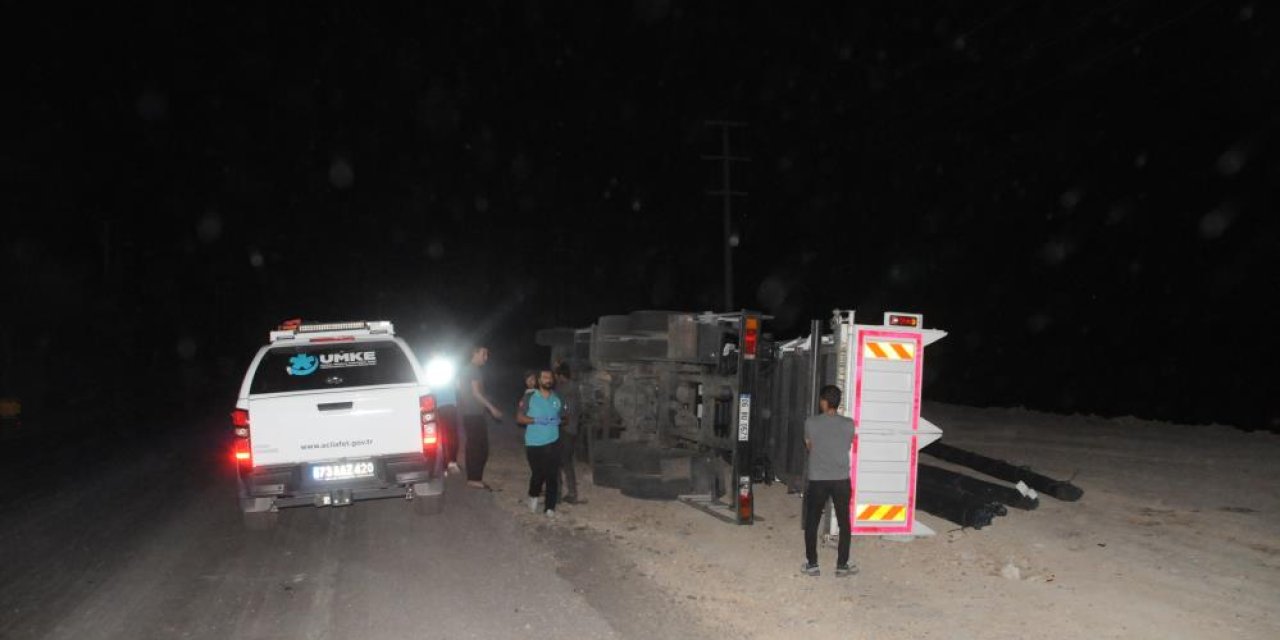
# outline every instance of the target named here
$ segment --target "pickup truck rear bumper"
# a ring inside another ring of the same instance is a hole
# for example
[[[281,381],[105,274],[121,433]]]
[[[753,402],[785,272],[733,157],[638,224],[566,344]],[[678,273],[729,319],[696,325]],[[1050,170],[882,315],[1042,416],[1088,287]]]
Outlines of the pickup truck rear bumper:
[[[374,474],[368,477],[333,480],[318,480],[313,477],[312,463],[259,467],[239,472],[243,497],[258,498],[274,498],[276,506],[281,507],[306,504],[321,504],[324,496],[338,495],[355,500],[374,498],[404,496],[407,492],[407,485],[426,483],[443,478],[444,472],[438,456],[426,456],[421,453],[350,460],[343,462],[373,462]]]

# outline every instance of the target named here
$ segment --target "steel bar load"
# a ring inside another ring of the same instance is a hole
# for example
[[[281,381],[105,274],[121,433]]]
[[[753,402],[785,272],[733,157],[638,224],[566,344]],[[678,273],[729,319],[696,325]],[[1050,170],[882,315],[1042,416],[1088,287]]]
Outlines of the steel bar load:
[[[917,486],[916,499],[916,507],[924,511],[962,526],[980,529],[991,524],[993,520],[998,514],[992,503],[985,502],[974,496],[953,487],[921,482]]]
[[[1083,496],[1083,490],[1070,482],[1056,479],[1036,473],[1030,469],[961,449],[939,442],[934,442],[921,451],[938,459],[968,467],[993,477],[1010,482],[1021,482],[1041,493],[1047,494],[1064,501],[1077,501]]]
[[[1007,487],[938,467],[921,463],[919,467],[920,481],[935,484],[949,485],[975,495],[984,500],[998,502],[1021,510],[1033,510],[1039,507],[1039,499],[1029,492],[1025,495],[1016,488]]]

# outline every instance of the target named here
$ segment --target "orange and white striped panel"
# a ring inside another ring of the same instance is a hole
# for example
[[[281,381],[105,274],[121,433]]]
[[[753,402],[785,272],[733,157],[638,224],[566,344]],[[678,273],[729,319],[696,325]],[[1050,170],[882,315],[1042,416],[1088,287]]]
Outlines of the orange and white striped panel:
[[[904,505],[857,504],[856,509],[855,521],[862,523],[879,522],[903,522],[906,518],[906,509]]]
[[[911,361],[915,358],[916,345],[912,342],[897,342],[869,340],[864,343],[864,357],[885,360]]]

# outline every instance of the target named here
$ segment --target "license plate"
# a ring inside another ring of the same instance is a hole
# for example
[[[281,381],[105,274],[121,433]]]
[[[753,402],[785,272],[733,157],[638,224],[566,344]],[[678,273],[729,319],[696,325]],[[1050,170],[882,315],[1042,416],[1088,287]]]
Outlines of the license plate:
[[[367,462],[357,462],[315,465],[311,466],[311,472],[313,480],[320,481],[329,481],[369,477],[374,476],[374,463],[366,461]]]

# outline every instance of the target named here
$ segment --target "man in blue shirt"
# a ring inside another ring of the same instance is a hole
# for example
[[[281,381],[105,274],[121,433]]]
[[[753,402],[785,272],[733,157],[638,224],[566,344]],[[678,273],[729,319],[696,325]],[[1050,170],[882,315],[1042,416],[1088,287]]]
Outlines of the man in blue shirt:
[[[554,517],[559,491],[559,469],[561,453],[559,447],[559,429],[565,410],[562,400],[554,391],[555,379],[552,370],[541,370],[538,375],[538,386],[535,392],[525,395],[518,410],[516,422],[525,427],[526,456],[531,470],[528,496],[530,511],[536,513],[538,509],[538,496],[545,491],[545,514],[549,517]]]

